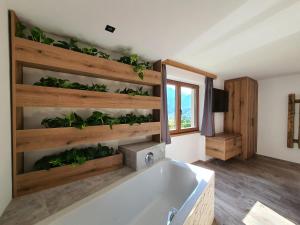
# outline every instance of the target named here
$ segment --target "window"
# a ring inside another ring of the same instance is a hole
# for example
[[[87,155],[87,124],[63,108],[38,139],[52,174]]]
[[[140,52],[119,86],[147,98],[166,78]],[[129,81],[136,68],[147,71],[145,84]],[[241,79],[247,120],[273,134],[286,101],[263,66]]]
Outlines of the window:
[[[199,86],[195,85],[171,80],[167,80],[167,92],[168,122],[169,126],[170,134],[176,134],[190,132],[199,130]]]

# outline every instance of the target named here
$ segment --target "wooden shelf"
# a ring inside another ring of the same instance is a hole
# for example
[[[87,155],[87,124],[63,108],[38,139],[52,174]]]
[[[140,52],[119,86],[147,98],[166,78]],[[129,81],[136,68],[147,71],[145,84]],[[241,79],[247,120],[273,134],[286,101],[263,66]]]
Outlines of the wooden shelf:
[[[135,137],[152,135],[152,140],[160,142],[161,127],[159,122],[155,122],[130,125],[126,124],[114,125],[111,130],[108,125],[87,127],[81,130],[76,128],[64,128],[24,129],[24,107],[56,107],[97,108],[132,109],[152,109],[154,121],[160,121],[161,95],[161,60],[154,64],[154,70],[144,70],[144,79],[141,80],[131,66],[115,61],[101,58],[21,38],[16,37],[16,26],[18,19],[14,12],[10,10],[11,89],[12,131],[12,155],[13,197],[33,192],[108,171],[118,168],[122,163],[122,159],[118,159],[116,164],[112,163],[110,157],[90,161],[77,168],[67,166],[44,171],[24,173],[24,152],[31,152],[60,147],[73,147],[79,144],[92,144],[106,141],[130,139]],[[28,67],[69,73],[77,75],[152,86],[154,96],[131,96],[123,94],[99,92],[28,85],[23,84],[23,66]]]
[[[95,126],[91,126],[81,129],[71,127],[65,128],[45,128],[39,129],[17,130],[16,133],[17,142],[16,145],[16,151],[20,153],[21,152],[37,151],[39,150],[52,148],[59,147],[67,147],[76,145],[80,144],[84,144],[115,140],[127,139],[134,137],[152,135],[156,134],[160,134],[160,122],[150,122],[148,123],[136,124],[132,125],[124,124],[117,125],[113,125],[112,130],[109,125]]]
[[[16,87],[16,103],[17,107],[69,107],[92,108],[103,108],[136,109],[160,109],[161,106],[160,97],[150,96],[132,96],[123,94],[104,92],[87,91],[81,90],[47,87],[35,86],[31,85],[17,84]]]
[[[25,66],[43,69],[63,72],[76,74],[99,78],[103,78],[107,79],[139,84],[152,85],[161,85],[161,73],[156,71],[149,70],[145,70],[144,75],[144,80],[141,80],[138,76],[136,72],[134,72],[132,66],[118,62],[97,57],[53,46],[40,43],[25,39],[14,37],[14,50],[15,60]]]
[[[77,180],[92,176],[97,175],[117,169],[122,168],[123,164],[123,154],[120,154],[88,161],[81,165],[75,167],[71,165],[53,168],[49,170],[43,170],[26,173],[18,175],[16,179],[17,183],[17,195],[20,196],[59,185],[68,183]]]

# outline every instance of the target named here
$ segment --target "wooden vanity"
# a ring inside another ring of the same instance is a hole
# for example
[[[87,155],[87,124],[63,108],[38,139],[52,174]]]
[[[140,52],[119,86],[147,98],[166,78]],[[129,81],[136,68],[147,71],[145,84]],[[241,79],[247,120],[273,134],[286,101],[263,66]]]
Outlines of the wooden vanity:
[[[225,133],[218,133],[220,134],[216,134],[216,136],[212,137],[206,137],[206,155],[223,160],[227,160],[238,155],[242,153],[242,148],[241,135],[237,134]]]

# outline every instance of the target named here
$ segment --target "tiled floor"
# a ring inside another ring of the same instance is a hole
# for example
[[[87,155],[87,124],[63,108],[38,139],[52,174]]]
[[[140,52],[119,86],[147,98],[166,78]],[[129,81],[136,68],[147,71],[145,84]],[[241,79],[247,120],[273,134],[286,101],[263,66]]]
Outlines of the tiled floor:
[[[9,205],[0,219],[0,225],[31,225],[55,213],[77,201],[82,199],[85,197],[98,191],[133,172],[130,168],[124,167],[124,168],[98,176],[92,177],[54,188],[21,197],[14,199]]]

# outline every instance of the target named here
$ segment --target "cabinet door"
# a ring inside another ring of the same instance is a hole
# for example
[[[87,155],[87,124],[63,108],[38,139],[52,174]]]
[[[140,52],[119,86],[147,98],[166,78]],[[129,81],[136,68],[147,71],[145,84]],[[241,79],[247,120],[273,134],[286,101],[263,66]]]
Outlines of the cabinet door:
[[[241,83],[239,79],[235,80],[231,80],[225,81],[224,88],[225,90],[229,92],[228,112],[225,113],[224,118],[224,131],[227,133],[233,133],[240,134],[241,132]]]

